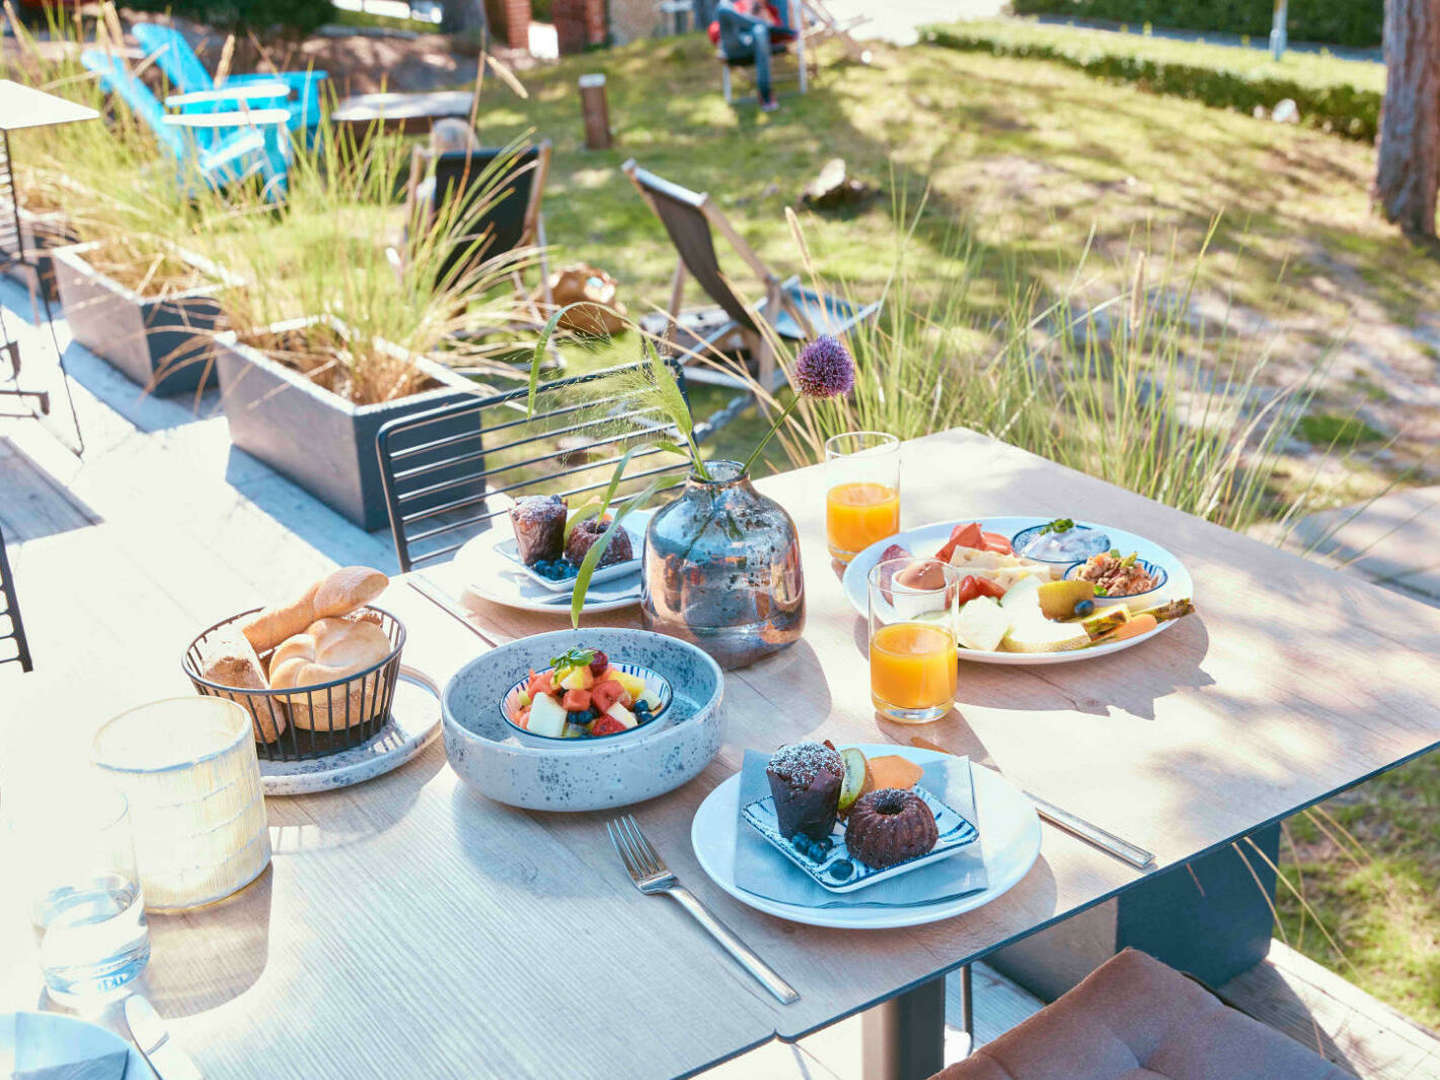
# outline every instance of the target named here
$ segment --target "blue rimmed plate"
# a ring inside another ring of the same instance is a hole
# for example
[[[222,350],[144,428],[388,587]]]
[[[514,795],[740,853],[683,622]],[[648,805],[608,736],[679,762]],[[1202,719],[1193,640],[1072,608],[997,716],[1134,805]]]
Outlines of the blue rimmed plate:
[[[824,889],[836,893],[848,893],[901,875],[931,864],[956,853],[977,839],[978,832],[972,823],[923,788],[913,789],[934,815],[939,837],[931,852],[881,870],[874,869],[850,856],[845,843],[845,827],[838,821],[832,829],[829,848],[824,857],[818,861],[801,851],[780,832],[772,795],[746,805],[743,812],[744,819],[773,846]]]
[[[1161,597],[1165,595],[1169,584],[1169,573],[1162,564],[1137,556],[1135,562],[1157,582],[1151,589],[1138,593],[1097,597],[1097,602],[1122,602],[1133,611],[1138,611],[1155,605]],[[1083,560],[1069,566],[1063,574],[1065,580],[1076,580],[1088,560]]]
[[[655,699],[657,703],[652,711],[650,720],[623,731],[602,735],[547,736],[534,733],[513,722],[510,714],[515,698],[529,684],[529,672],[509,688],[498,704],[500,713],[505,723],[523,740],[539,740],[546,744],[565,744],[592,743],[619,738],[639,732],[653,730],[668,718],[666,714],[673,698],[673,690],[669,681],[657,672],[649,668],[633,664],[612,662],[611,667],[642,680],[646,688],[646,696]]]

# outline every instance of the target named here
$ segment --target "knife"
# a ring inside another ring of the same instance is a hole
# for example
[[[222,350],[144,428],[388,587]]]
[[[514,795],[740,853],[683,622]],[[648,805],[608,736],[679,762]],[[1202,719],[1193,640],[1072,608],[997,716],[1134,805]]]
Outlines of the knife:
[[[203,1076],[191,1058],[172,1040],[164,1022],[149,1002],[139,995],[132,995],[124,1002],[124,1012],[132,1037],[159,1080],[203,1080]]]

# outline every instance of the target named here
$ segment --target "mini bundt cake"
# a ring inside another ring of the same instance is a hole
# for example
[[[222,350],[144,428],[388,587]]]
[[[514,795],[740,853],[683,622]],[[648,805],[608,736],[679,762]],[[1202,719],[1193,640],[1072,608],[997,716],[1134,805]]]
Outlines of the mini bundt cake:
[[[565,546],[565,558],[578,566],[583,561],[591,546],[601,538],[609,527],[610,517],[588,519],[576,524]],[[601,567],[631,560],[634,556],[628,532],[622,525],[616,532],[597,565]]]
[[[851,856],[874,869],[884,869],[932,851],[938,840],[938,830],[931,809],[914,792],[891,788],[884,788],[864,794],[852,807],[846,832],[846,845]]]
[[[836,821],[840,791],[845,772],[843,758],[833,747],[816,742],[804,742],[781,747],[770,759],[766,771],[781,833],[789,840],[802,833],[816,841],[829,836]]]

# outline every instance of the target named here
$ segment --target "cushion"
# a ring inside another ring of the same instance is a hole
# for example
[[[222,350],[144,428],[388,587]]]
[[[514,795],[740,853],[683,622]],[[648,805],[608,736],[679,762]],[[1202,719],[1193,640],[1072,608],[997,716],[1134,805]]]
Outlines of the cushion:
[[[1126,948],[1047,1008],[978,1050],[968,1059],[947,1068],[930,1080],[1276,1080],[1351,1080],[1350,1075],[1285,1035],[1222,1003],[1206,989],[1144,953]]]

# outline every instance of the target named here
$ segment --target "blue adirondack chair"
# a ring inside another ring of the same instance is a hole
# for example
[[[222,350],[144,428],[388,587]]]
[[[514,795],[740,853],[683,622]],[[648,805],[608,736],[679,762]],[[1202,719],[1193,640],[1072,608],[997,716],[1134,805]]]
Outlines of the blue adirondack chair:
[[[150,128],[160,146],[174,156],[178,179],[183,187],[190,188],[196,180],[217,189],[256,175],[262,176],[267,196],[276,201],[284,196],[291,151],[290,138],[286,130],[287,112],[280,108],[248,108],[250,101],[262,106],[275,100],[274,84],[203,95],[212,98],[223,96],[236,103],[246,102],[244,110],[176,115],[166,113],[159,100],[120,58],[99,50],[84,50],[81,55],[82,65],[99,77],[102,88],[120,98],[137,118]]]
[[[213,78],[183,35],[173,27],[150,23],[137,23],[132,26],[132,33],[145,51],[161,69],[174,87],[184,94],[196,94],[217,90]],[[303,72],[284,72],[273,74],[240,74],[227,76],[223,89],[241,88],[264,82],[281,81],[289,86],[294,98],[282,104],[288,113],[287,126],[290,131],[313,132],[321,117],[320,83],[327,78],[327,72],[311,70]],[[190,106],[185,111],[211,111],[212,106]]]

